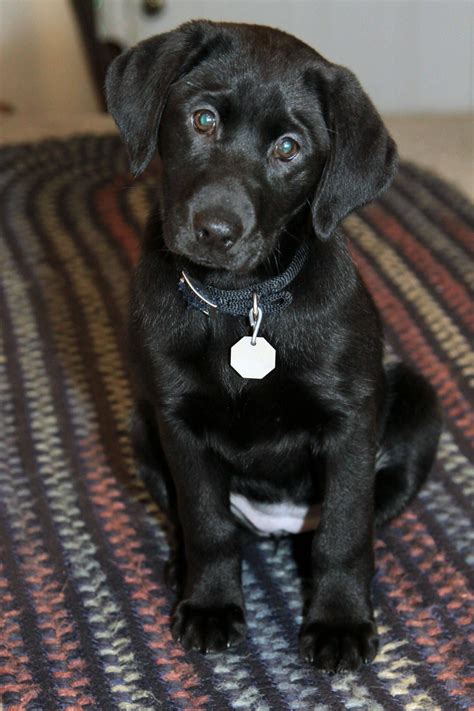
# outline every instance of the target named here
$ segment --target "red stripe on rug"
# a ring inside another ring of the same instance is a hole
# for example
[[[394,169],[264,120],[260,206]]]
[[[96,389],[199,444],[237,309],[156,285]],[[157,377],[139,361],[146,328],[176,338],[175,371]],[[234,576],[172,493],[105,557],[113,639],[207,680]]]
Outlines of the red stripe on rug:
[[[442,611],[448,610],[448,617],[454,618],[453,624],[459,633],[448,642],[449,647],[440,652],[440,642],[449,635],[449,630],[443,629],[437,619],[431,613],[431,609],[424,608],[426,619],[431,618],[431,623],[426,629],[426,636],[422,633],[415,641],[422,646],[433,647],[432,661],[439,654],[443,668],[438,678],[456,680],[456,686],[448,688],[449,694],[469,696],[469,689],[464,677],[468,661],[463,655],[462,648],[465,641],[464,628],[469,629],[473,622],[474,612],[474,595],[470,588],[470,584],[463,574],[448,561],[446,552],[440,546],[423,522],[419,520],[415,512],[407,510],[391,524],[391,529],[399,531],[403,542],[407,545],[410,557],[419,568],[422,574],[421,583],[424,578],[431,584],[434,593],[440,601]],[[408,598],[400,603],[396,610],[411,613]],[[407,621],[406,625],[417,628],[416,617]],[[422,557],[420,563],[415,559]]]
[[[124,218],[117,199],[118,191],[125,188],[130,183],[123,177],[117,177],[113,182],[97,190],[94,198],[96,211],[106,227],[109,234],[120,244],[127,256],[132,266],[136,265],[138,261],[140,252],[140,243],[139,236],[130,226]]]
[[[424,337],[423,333],[410,316],[402,302],[385,284],[381,277],[373,268],[357,246],[352,242],[351,249],[362,276],[386,322],[398,337],[402,347],[418,369],[428,377],[437,390],[443,405],[457,427],[468,440],[474,437],[474,424],[470,404],[458,387],[451,369],[447,363],[443,363]]]
[[[38,697],[40,690],[33,680],[28,667],[28,659],[25,653],[19,621],[21,613],[16,606],[14,597],[10,590],[8,580],[5,576],[3,566],[0,560],[0,595],[2,602],[2,610],[0,616],[0,709],[1,707],[1,698],[8,693],[16,696],[16,702],[9,707],[23,711],[27,711],[34,699]]]
[[[450,641],[450,646],[441,657],[437,654],[440,644],[448,632],[443,624],[437,618],[432,609],[424,606],[424,597],[419,587],[420,580],[416,581],[396,553],[387,546],[384,541],[378,540],[377,545],[377,568],[379,573],[378,581],[388,588],[385,594],[394,604],[402,626],[411,630],[414,643],[423,649],[425,655],[429,655],[430,663],[436,668],[432,670],[437,679],[444,672],[453,683],[446,689],[450,695],[469,697],[469,689],[464,677],[466,662],[462,660],[462,648],[465,638],[459,634]],[[398,527],[391,524],[391,528],[399,528],[408,532],[404,538],[411,542],[411,536],[423,537],[425,542],[433,539],[412,511],[404,513],[404,521]],[[450,576],[454,570],[453,583],[450,587],[451,600],[465,601],[467,588],[463,578],[447,563],[442,568],[443,575]],[[424,567],[424,574],[428,576],[435,594],[440,594],[436,587],[436,576],[430,575]],[[424,553],[433,558],[434,553],[430,545],[426,545]],[[444,553],[436,553],[436,560],[445,563]],[[412,562],[417,565],[417,561],[413,559],[413,551],[409,548],[407,554]],[[424,557],[422,562],[431,565]],[[439,602],[447,603],[444,599]]]
[[[463,287],[451,276],[446,268],[441,263],[437,261],[429,251],[389,213],[378,204],[374,204],[365,209],[366,213],[376,229],[389,239],[393,244],[397,245],[410,262],[424,274],[424,279],[434,287],[432,298],[436,297],[442,304],[443,300],[460,318],[470,330],[474,332],[474,312],[472,298]]]
[[[443,228],[450,236],[461,244],[469,253],[474,254],[474,231],[460,219],[458,215],[444,207],[435,208],[435,217],[439,222]]]

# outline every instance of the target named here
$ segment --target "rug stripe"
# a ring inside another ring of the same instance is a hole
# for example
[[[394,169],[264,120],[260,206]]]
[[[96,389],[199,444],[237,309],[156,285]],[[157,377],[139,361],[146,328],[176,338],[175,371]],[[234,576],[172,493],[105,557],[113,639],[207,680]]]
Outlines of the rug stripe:
[[[463,335],[468,339],[472,336],[474,329],[474,317],[473,302],[471,297],[460,283],[454,279],[446,268],[435,257],[432,252],[425,248],[420,242],[412,238],[418,235],[411,224],[412,232],[408,232],[403,219],[397,216],[387,207],[385,202],[365,208],[364,217],[373,229],[389,242],[394,252],[406,268],[420,283],[423,279],[427,285],[431,285],[432,300],[436,308],[443,311],[457,326]],[[435,293],[437,298],[432,298]]]
[[[130,226],[123,213],[123,209],[117,210],[117,192],[126,181],[120,181],[119,186],[117,184],[107,185],[97,191],[95,199],[95,209],[102,222],[107,228],[106,232],[113,235],[124,251],[128,258],[131,265],[137,264],[139,253],[139,243],[137,239],[137,234]]]
[[[0,592],[2,603],[2,613],[0,617],[0,696],[5,708],[14,707],[19,711],[27,711],[28,706],[41,695],[41,689],[39,685],[34,683],[29,670],[29,661],[23,642],[20,626],[21,612],[12,590],[16,590],[7,578],[4,566],[0,564]],[[7,554],[0,542],[0,549],[3,560]]]
[[[403,264],[391,246],[377,239],[365,213],[362,218],[353,215],[347,222],[351,236],[356,239],[357,245],[369,255],[377,265],[379,271],[403,297],[404,303],[408,308],[413,309],[426,326],[426,330],[435,339],[438,346],[460,373],[468,386],[474,385],[474,355],[471,350],[470,344],[462,334],[459,328],[439,306],[427,290],[410,270],[407,264]]]
[[[377,546],[377,572],[375,586],[378,591],[377,601],[381,608],[384,618],[388,619],[394,639],[404,642],[404,660],[412,662],[410,672],[404,670],[403,678],[398,675],[393,678],[392,694],[415,694],[424,697],[424,704],[421,708],[430,709],[438,705],[442,709],[462,709],[463,705],[458,705],[457,700],[452,698],[443,684],[439,683],[439,669],[433,664],[426,663],[425,648],[420,644],[417,629],[427,625],[426,617],[427,613],[423,606],[422,599],[416,589],[416,580],[410,579],[400,562],[388,547],[384,536],[382,536],[383,547]]]
[[[419,183],[410,180],[406,181],[397,180],[395,184],[381,199],[382,204],[388,205],[400,220],[405,220],[407,225],[413,229],[417,237],[428,249],[433,251],[446,267],[450,268],[454,278],[461,280],[467,289],[472,291],[474,287],[474,266],[470,257],[464,249],[454,242],[435,220],[430,210],[431,194],[419,190]]]
[[[463,450],[469,454],[471,450],[472,436],[471,412],[470,405],[452,377],[447,362],[441,360],[427,341],[424,333],[419,330],[399,299],[386,285],[380,273],[375,271],[371,264],[358,248],[353,246],[357,263],[367,284],[375,298],[376,303],[384,317],[386,331],[397,344],[397,350],[421,372],[425,374],[435,387],[446,411],[450,416],[447,424]]]
[[[449,230],[450,235],[454,240],[459,241],[459,234],[453,226],[460,225],[461,229],[461,242],[468,249],[469,253],[473,253],[474,245],[470,239],[464,239],[474,228],[474,208],[472,203],[456,188],[446,181],[442,181],[429,170],[423,169],[410,163],[405,162],[400,165],[400,172],[402,176],[407,174],[427,190],[433,198],[435,214],[439,216],[447,215],[456,221],[449,219],[448,222],[453,229]]]
[[[6,573],[15,589],[15,598],[21,609],[21,615],[18,622],[18,627],[28,655],[28,670],[27,674],[33,678],[33,688],[37,702],[41,704],[43,708],[58,708],[59,701],[55,687],[50,664],[46,647],[43,644],[43,638],[38,628],[38,618],[25,581],[23,577],[24,573],[20,566],[16,566],[16,554],[10,545],[14,542],[11,532],[5,522],[3,516],[0,512],[0,532],[5,541],[2,545],[2,560],[5,566]],[[7,683],[2,685],[2,694],[6,694],[13,690]],[[11,665],[13,661],[7,658],[7,664]],[[17,683],[17,679],[12,677],[12,683]]]
[[[370,226],[365,222],[352,223],[350,235],[353,239],[353,251],[357,263],[366,282],[366,265],[371,264],[373,270],[377,275],[377,285],[385,285],[384,293],[389,297],[384,304],[384,308],[391,306],[394,312],[398,307],[406,317],[406,325],[411,327],[412,340],[425,343],[437,358],[439,365],[446,354],[449,360],[444,359],[444,371],[451,380],[450,364],[464,388],[458,393],[464,401],[463,410],[470,415],[470,403],[465,399],[464,392],[474,380],[474,356],[469,348],[469,344],[456,327],[450,328],[452,323],[442,311],[433,302],[426,292],[419,296],[415,277],[410,272],[405,276],[408,268],[403,266],[391,247],[384,245],[383,250],[389,250],[383,262]],[[426,329],[420,329],[419,319],[426,324]],[[376,300],[380,294],[373,292]],[[445,326],[449,327],[447,332],[442,330]]]
[[[415,640],[425,653],[431,650],[431,655],[442,638],[451,640],[450,648],[445,652],[441,663],[433,658],[429,664],[435,679],[448,672],[453,685],[449,690],[449,694],[458,697],[462,695],[468,700],[468,690],[465,684],[464,675],[465,658],[469,659],[474,650],[463,652],[464,639],[461,635],[463,628],[472,623],[473,599],[464,579],[447,564],[443,553],[438,553],[433,548],[431,536],[413,511],[409,511],[403,521],[393,525],[401,531],[402,536],[393,535],[391,527],[383,537],[389,543],[398,572],[392,571],[390,577],[400,576],[397,592],[400,602],[395,610],[403,617],[409,616],[404,625],[416,636]],[[426,567],[421,567],[421,575],[418,574],[418,565],[416,560],[423,553],[429,556],[426,560]],[[421,606],[425,607],[422,614],[414,615],[414,610]],[[466,607],[460,615],[457,605],[460,601]],[[425,600],[432,600],[432,606],[426,607]],[[413,549],[409,544],[404,550],[404,544],[413,543]],[[469,602],[472,607],[469,614]],[[436,570],[431,569],[432,564]]]

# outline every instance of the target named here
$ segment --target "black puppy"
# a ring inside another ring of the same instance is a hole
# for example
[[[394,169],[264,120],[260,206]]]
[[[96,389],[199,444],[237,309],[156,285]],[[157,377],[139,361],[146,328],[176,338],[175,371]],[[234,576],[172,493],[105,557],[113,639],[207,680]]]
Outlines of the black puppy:
[[[320,521],[312,545],[312,595],[301,635],[301,653],[317,667],[332,671],[353,669],[375,657],[378,643],[370,592],[373,569],[373,526],[398,514],[419,488],[434,460],[441,420],[435,395],[426,381],[403,365],[382,368],[382,330],[375,308],[353,265],[344,238],[334,230],[341,219],[388,187],[397,165],[396,147],[373,106],[350,70],[332,64],[294,37],[267,27],[199,21],[145,41],[115,59],[107,75],[107,103],[125,139],[134,173],[141,173],[158,150],[162,177],[157,189],[157,206],[149,221],[132,295],[131,338],[137,383],[137,404],[133,438],[144,478],[161,504],[177,514],[185,553],[184,589],[173,619],[173,632],[186,648],[212,652],[238,643],[245,634],[239,531],[241,522],[266,532],[299,531],[316,525],[314,505],[321,501]]]

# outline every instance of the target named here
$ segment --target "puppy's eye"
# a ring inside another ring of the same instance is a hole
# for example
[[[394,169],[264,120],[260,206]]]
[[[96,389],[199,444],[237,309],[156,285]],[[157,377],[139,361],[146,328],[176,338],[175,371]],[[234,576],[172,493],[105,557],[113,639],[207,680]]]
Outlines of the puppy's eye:
[[[284,136],[277,141],[274,148],[274,155],[277,159],[285,161],[289,161],[296,157],[300,150],[300,146],[295,140],[288,136]]]
[[[203,109],[203,110],[196,111],[193,115],[193,125],[196,131],[203,133],[209,134],[213,133],[216,127],[217,120],[216,116],[212,111]]]

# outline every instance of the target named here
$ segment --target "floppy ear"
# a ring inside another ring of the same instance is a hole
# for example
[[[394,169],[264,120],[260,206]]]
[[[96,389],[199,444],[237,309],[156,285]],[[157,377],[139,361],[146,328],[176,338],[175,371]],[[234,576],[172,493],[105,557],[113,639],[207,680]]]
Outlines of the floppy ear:
[[[318,91],[322,99],[331,148],[312,206],[313,225],[316,235],[323,239],[329,238],[336,226],[348,213],[372,200],[388,186],[396,170],[398,161],[396,146],[371,101],[363,90],[354,74],[344,67],[331,65],[324,68],[325,80],[323,86],[318,82]]]
[[[106,98],[108,108],[119,128],[127,147],[132,171],[136,176],[147,167],[156,149],[159,124],[171,85],[208,54],[212,44],[209,40],[209,36],[212,32],[212,24],[205,22],[193,22],[182,26],[174,31],[153,37],[122,53],[111,64],[106,75]]]

